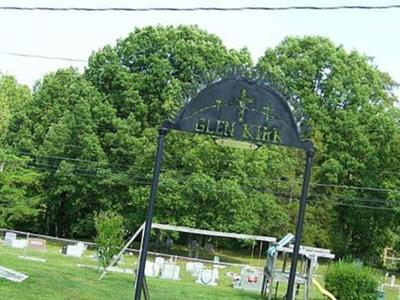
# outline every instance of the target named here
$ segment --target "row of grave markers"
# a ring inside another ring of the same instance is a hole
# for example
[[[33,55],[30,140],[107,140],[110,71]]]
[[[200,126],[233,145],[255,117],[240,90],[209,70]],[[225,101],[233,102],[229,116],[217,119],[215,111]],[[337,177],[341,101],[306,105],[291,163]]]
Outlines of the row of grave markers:
[[[148,277],[159,277],[163,279],[176,280],[180,280],[180,266],[176,264],[176,262],[167,261],[162,257],[156,257],[154,262],[147,261],[145,268],[145,275]],[[196,283],[204,285],[215,286],[217,285],[217,279],[219,279],[219,270],[218,270],[221,266],[214,265],[213,269],[204,268],[204,264],[200,262],[187,262],[185,269],[192,277],[196,277]]]
[[[27,238],[17,238],[17,234],[13,232],[6,232],[4,238],[4,245],[14,248],[21,249],[29,249],[41,251],[47,251],[47,243],[45,239],[33,238],[29,237],[29,233],[27,234]],[[88,246],[81,242],[78,242],[74,245],[67,245],[62,247],[60,253],[68,256],[79,257],[81,258]]]

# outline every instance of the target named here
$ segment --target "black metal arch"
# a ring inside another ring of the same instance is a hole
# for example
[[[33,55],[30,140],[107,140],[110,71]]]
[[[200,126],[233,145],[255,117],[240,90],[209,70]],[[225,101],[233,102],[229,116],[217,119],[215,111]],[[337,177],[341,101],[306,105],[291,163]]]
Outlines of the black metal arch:
[[[306,160],[300,204],[298,215],[292,260],[286,299],[293,300],[296,269],[307,199],[308,189],[314,153],[312,141],[303,140],[304,127],[302,123],[304,117],[295,110],[289,101],[268,84],[241,76],[236,75],[218,79],[211,82],[200,90],[190,99],[186,103],[176,117],[163,123],[159,130],[158,143],[145,226],[143,233],[141,249],[135,287],[135,300],[140,300],[144,281],[144,272],[150,235],[153,212],[155,204],[165,137],[170,129],[208,135],[221,139],[237,140],[258,146],[266,144],[273,144],[301,149],[306,151]]]
[[[181,131],[202,133],[214,136],[250,141],[259,144],[275,144],[304,149],[311,149],[312,145],[309,141],[303,142],[301,138],[302,130],[302,120],[297,120],[294,110],[283,96],[269,86],[250,79],[229,77],[219,79],[197,93],[195,97],[189,100],[179,114],[174,119],[164,126]],[[263,136],[263,132],[257,130],[267,129],[279,131],[279,139],[275,141],[273,136]],[[206,120],[210,122],[204,122],[199,124],[198,120]],[[230,126],[229,130],[225,130],[225,125]]]

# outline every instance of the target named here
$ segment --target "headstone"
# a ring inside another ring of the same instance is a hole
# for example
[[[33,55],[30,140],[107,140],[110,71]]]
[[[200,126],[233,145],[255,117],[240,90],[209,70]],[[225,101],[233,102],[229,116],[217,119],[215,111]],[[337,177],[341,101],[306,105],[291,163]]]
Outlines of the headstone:
[[[198,277],[199,273],[200,273],[204,266],[204,264],[200,262],[188,262],[186,266],[186,270],[192,275],[190,276]]]
[[[234,287],[237,288],[241,288],[246,290],[250,290],[261,291],[263,278],[263,272],[254,268],[253,268],[246,267],[242,268],[239,281],[236,280],[234,283]]]
[[[83,254],[85,250],[85,245],[81,242],[79,242],[75,245],[68,245],[66,251],[66,255],[69,256],[78,257],[82,257]]]
[[[161,257],[156,257],[155,259],[155,263],[159,268],[159,270],[162,270],[164,266],[165,262],[165,258]]]
[[[11,247],[21,249],[23,249],[27,247],[27,240],[25,239],[15,239],[11,240]]]
[[[189,273],[191,274],[193,270],[194,262],[187,262],[186,265],[185,270]]]
[[[12,246],[12,242],[14,239],[15,241],[17,237],[15,233],[10,232],[6,232],[4,240],[5,244],[6,245],[11,247]]]
[[[218,269],[202,269],[197,278],[196,283],[198,283],[204,285],[215,286],[217,285],[216,280],[218,276]]]
[[[165,279],[176,280],[180,280],[179,274],[180,270],[180,266],[174,264],[166,263],[165,263],[161,273],[161,278]]]
[[[28,241],[28,248],[41,251],[45,251],[47,250],[46,245],[46,240],[42,239],[34,238],[30,238]]]
[[[20,282],[24,281],[24,280],[29,277],[25,274],[0,266],[0,278],[4,278],[11,281],[19,283]]]
[[[156,272],[155,267],[156,266],[155,263],[147,261],[146,260],[145,271],[145,276],[152,277],[154,277],[158,275]]]

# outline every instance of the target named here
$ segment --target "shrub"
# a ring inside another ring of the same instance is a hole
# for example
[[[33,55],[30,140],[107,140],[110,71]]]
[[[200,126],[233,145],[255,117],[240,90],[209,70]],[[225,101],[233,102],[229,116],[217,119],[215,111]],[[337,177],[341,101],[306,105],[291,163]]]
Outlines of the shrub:
[[[339,261],[331,265],[326,276],[325,285],[327,290],[337,297],[338,300],[373,300],[377,299],[377,290],[379,283],[378,277],[371,268],[343,261]]]
[[[123,244],[125,232],[123,225],[123,218],[119,215],[113,212],[101,212],[95,216],[95,226],[97,233],[95,241],[97,245],[97,253],[99,260],[100,264],[105,267],[110,263],[113,256],[117,254],[120,250]]]

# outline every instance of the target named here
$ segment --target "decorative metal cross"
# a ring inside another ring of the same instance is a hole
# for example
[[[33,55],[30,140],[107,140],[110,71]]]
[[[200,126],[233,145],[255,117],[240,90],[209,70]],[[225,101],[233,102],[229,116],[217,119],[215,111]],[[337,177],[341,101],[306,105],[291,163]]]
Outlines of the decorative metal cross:
[[[247,91],[246,89],[242,89],[241,94],[236,100],[237,104],[238,102],[239,110],[239,121],[243,123],[245,111],[249,109],[250,108],[246,105],[253,103],[253,99],[252,99],[247,95]]]
[[[270,105],[267,105],[262,108],[261,112],[264,116],[265,117],[265,121],[268,122],[269,120],[273,109],[272,108]]]
[[[222,108],[223,108],[223,101],[221,100],[216,100],[215,103],[215,105],[218,111]]]

